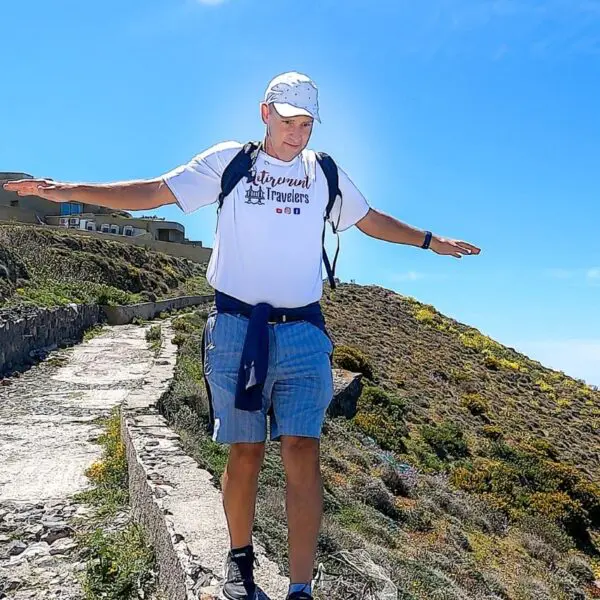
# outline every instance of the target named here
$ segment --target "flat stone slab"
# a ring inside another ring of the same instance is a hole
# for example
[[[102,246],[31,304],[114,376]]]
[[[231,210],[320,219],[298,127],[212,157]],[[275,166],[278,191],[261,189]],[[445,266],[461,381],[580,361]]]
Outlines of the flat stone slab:
[[[70,524],[71,519],[89,516],[89,508],[73,502],[72,495],[90,487],[84,471],[103,454],[96,440],[104,430],[98,423],[99,418],[108,416],[114,407],[120,405],[132,390],[141,386],[155,359],[145,339],[145,329],[134,326],[108,328],[97,337],[73,348],[56,351],[50,358],[11,380],[11,384],[0,388],[0,597],[15,600],[49,599],[80,600],[84,597],[79,580],[85,562],[77,553],[74,539],[75,527]]]
[[[64,359],[56,366],[46,363],[32,369],[14,381],[11,386],[0,388],[0,502],[11,500],[38,502],[47,498],[65,498],[88,487],[88,483],[84,473],[87,467],[101,456],[101,448],[94,441],[103,430],[93,421],[108,414],[113,407],[120,405],[133,388],[140,385],[153,363],[153,357],[148,347],[143,328],[132,326],[105,329],[104,333],[83,344],[55,353]],[[109,389],[97,389],[98,381],[111,385]]]

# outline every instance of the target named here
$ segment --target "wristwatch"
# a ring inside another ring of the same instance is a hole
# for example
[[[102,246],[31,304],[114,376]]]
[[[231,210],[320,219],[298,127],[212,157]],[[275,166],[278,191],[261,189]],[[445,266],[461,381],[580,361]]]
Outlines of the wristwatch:
[[[421,244],[421,248],[426,249],[430,248],[430,244],[432,237],[432,232],[430,231],[426,231],[425,234],[425,239],[422,245]]]

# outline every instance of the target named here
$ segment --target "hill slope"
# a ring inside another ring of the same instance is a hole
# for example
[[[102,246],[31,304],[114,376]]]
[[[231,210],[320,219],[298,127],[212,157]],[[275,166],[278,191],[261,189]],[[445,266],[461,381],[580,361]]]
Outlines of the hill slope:
[[[183,259],[152,251],[126,243],[79,235],[60,230],[24,225],[0,224],[0,307],[31,305],[54,306],[71,302],[84,303],[127,303],[186,293],[203,293],[208,290],[204,276],[205,266]]]
[[[600,481],[600,392],[582,382],[560,372],[549,369],[537,362],[480,334],[477,330],[443,316],[431,307],[382,288],[344,285],[329,299],[325,299],[323,304],[329,327],[338,345],[344,344],[360,348],[372,364],[375,379],[384,388],[406,401],[411,409],[407,419],[413,432],[416,424],[449,420],[459,425],[466,435],[481,436],[485,425],[498,426],[509,439],[516,441],[529,437],[544,439],[553,447],[559,459],[573,462],[594,480]]]
[[[339,366],[364,372],[366,384],[354,419],[326,419],[321,445],[324,486],[324,519],[317,552],[325,574],[316,597],[323,599],[374,598],[374,590],[382,591],[384,583],[375,576],[373,564],[382,566],[402,600],[573,600],[600,597],[593,579],[600,579],[600,532],[599,443],[600,392],[576,380],[551,370],[416,301],[380,288],[343,285],[322,303],[337,346],[334,359]],[[175,381],[162,403],[162,411],[181,435],[188,451],[202,466],[220,477],[227,460],[227,449],[212,442],[206,431],[207,405],[199,361],[201,329],[206,312],[197,311],[174,321],[179,352]],[[287,570],[285,480],[277,444],[268,444],[260,480],[255,531],[273,558]]]

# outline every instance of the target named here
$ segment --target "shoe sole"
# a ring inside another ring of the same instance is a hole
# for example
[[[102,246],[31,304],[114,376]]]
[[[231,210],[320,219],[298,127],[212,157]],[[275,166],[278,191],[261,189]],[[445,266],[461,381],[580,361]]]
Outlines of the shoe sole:
[[[219,600],[233,600],[224,594],[223,590],[221,590],[219,596]],[[250,600],[260,600],[260,596],[258,591],[256,591],[254,595]]]

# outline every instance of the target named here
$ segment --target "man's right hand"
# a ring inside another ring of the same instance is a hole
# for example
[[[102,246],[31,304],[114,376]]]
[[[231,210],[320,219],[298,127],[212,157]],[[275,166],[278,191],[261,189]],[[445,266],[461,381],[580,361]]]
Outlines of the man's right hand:
[[[46,179],[24,179],[7,182],[3,186],[5,190],[15,192],[20,196],[28,196],[32,195],[56,202],[68,202],[71,200],[70,193],[75,184],[61,183]]]

